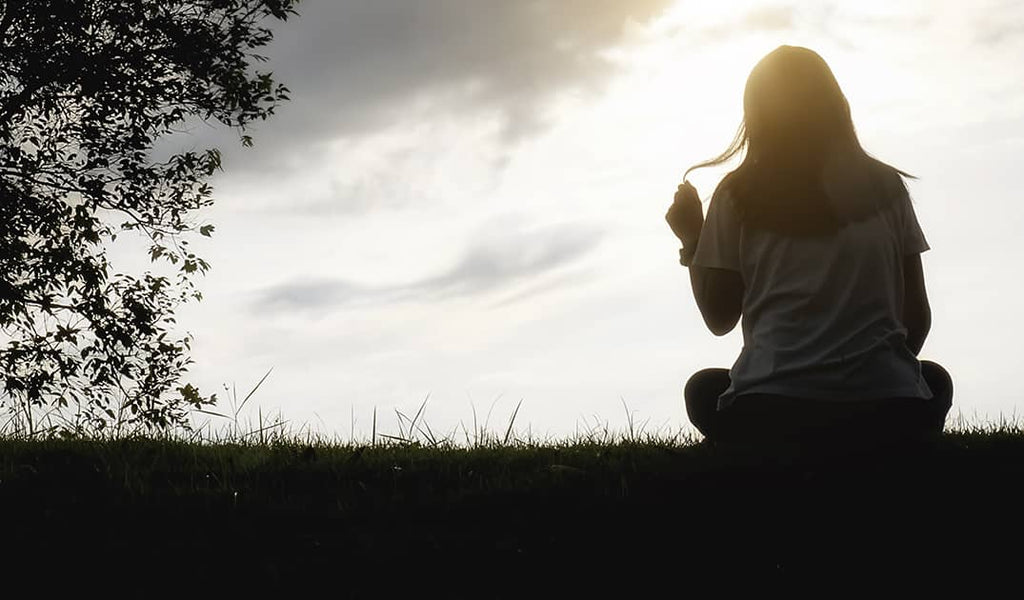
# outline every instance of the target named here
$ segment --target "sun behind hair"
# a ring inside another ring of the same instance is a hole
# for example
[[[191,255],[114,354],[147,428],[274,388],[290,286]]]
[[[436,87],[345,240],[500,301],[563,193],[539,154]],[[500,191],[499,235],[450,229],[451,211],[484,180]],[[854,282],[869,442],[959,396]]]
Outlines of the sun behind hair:
[[[753,69],[747,81],[744,94],[744,116],[736,135],[727,149],[715,158],[690,167],[684,176],[697,169],[721,164],[746,151],[742,163],[721,181],[715,195],[729,191],[744,222],[790,235],[828,235],[847,222],[863,219],[907,192],[902,177],[908,174],[873,158],[863,149],[857,137],[848,102],[830,68],[821,56],[806,48],[783,45],[765,56]]]

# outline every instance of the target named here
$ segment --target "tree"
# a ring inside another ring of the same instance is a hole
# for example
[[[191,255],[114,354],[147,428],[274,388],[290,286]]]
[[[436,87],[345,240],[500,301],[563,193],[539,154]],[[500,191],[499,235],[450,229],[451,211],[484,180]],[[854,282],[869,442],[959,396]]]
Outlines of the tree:
[[[174,312],[182,303],[201,298],[193,280],[210,266],[188,248],[188,238],[196,234],[210,236],[213,226],[196,223],[197,211],[213,202],[208,178],[221,167],[217,149],[181,152],[161,161],[153,157],[154,142],[199,119],[237,129],[243,145],[252,145],[245,126],[270,117],[289,91],[255,67],[266,58],[255,53],[273,39],[265,23],[295,15],[293,0],[0,0],[0,383],[0,401],[11,411],[56,411],[78,415],[74,427],[102,428],[117,421],[152,430],[185,424],[188,410],[215,402],[190,384],[178,385],[190,364],[190,335],[175,332]],[[116,273],[106,252],[118,235],[142,235],[154,267],[141,274]]]

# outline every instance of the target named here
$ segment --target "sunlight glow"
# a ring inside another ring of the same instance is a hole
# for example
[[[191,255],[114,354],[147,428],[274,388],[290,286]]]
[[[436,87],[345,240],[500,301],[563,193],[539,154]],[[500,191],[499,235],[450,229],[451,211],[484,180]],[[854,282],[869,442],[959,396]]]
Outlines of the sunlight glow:
[[[655,21],[631,32],[629,47],[618,48],[612,57],[627,73],[607,103],[617,116],[612,121],[632,122],[622,135],[636,135],[638,111],[646,115],[648,127],[677,132],[675,141],[662,135],[651,138],[651,144],[664,143],[653,151],[675,156],[680,177],[686,166],[713,157],[728,146],[742,117],[742,96],[747,76],[760,58],[781,44],[804,45],[820,53],[832,68],[851,103],[858,128],[869,141],[880,134],[906,128],[905,111],[913,111],[914,99],[920,92],[908,79],[907,66],[892,63],[890,52],[900,42],[900,29],[895,26],[868,44],[854,44],[859,27],[872,27],[882,20],[905,19],[916,24],[907,7],[881,0],[829,3],[802,1],[781,4],[767,0],[740,0],[733,2],[680,0]],[[728,166],[694,173],[695,183],[705,198]],[[837,15],[843,16],[844,29],[836,29]]]

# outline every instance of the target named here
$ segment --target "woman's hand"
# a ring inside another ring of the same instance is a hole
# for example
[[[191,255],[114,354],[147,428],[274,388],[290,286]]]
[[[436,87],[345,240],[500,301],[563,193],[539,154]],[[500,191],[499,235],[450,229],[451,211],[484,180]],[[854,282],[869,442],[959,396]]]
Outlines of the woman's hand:
[[[681,242],[684,248],[694,248],[700,236],[704,221],[703,209],[696,189],[688,182],[680,184],[674,196],[674,200],[665,217],[672,231]]]

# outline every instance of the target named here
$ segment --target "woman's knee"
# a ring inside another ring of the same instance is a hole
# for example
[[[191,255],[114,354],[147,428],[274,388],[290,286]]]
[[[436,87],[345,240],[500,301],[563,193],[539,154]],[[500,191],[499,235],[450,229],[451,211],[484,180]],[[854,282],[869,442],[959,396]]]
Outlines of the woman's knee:
[[[688,400],[692,398],[704,397],[713,394],[716,399],[722,393],[728,388],[731,382],[728,369],[720,368],[707,368],[694,373],[687,382],[684,388],[684,397]]]
[[[953,391],[953,385],[951,376],[947,370],[937,363],[932,361],[923,360],[921,363],[921,371],[923,377],[937,399],[940,399],[945,402],[951,404]]]
[[[684,401],[687,414],[692,424],[706,437],[711,437],[716,428],[717,414],[717,398],[731,385],[727,369],[717,368],[710,368],[699,371],[690,377],[684,388]]]

